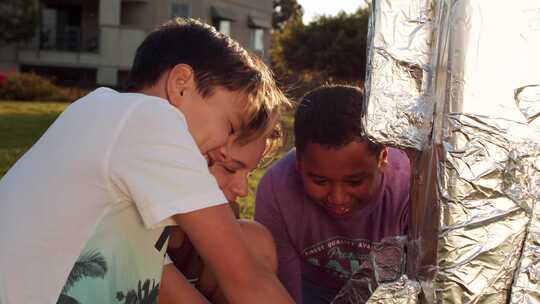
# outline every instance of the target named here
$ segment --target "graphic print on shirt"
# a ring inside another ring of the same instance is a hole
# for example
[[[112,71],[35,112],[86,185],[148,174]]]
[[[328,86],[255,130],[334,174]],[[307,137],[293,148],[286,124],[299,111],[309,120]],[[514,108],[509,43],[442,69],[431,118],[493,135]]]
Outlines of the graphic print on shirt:
[[[152,280],[152,284],[150,287],[150,279],[145,279],[144,283],[138,282],[137,290],[133,289],[128,291],[125,293],[121,291],[117,292],[116,299],[119,301],[125,301],[122,303],[129,304],[133,303],[148,304],[156,304],[159,292],[159,282],[157,285],[154,279]]]
[[[79,301],[68,294],[71,287],[84,278],[104,278],[107,272],[107,264],[102,254],[94,250],[92,250],[83,252],[74,265],[69,275],[56,304],[79,303]]]
[[[103,304],[156,303],[159,289],[167,240],[164,228],[146,229],[135,207],[131,205],[113,211],[104,217],[91,237],[73,267],[67,279],[57,304],[75,304],[98,303]]]
[[[359,269],[361,264],[368,260],[369,251],[372,249],[372,242],[362,239],[351,239],[343,237],[334,237],[329,239],[325,240],[307,248],[302,251],[302,257],[304,261],[313,266],[321,269],[337,279],[346,280],[350,278],[355,271]]]
[[[60,296],[56,304],[71,304],[80,303],[78,300],[68,294],[71,287],[75,285],[79,281],[84,278],[104,278],[107,272],[107,263],[102,254],[94,250],[90,250],[83,253],[78,259],[70,273]],[[159,291],[159,281],[157,285],[153,278],[151,286],[148,278],[143,283],[140,279],[136,288],[125,292],[119,290],[116,294],[116,300],[126,304],[131,303],[151,304],[156,303]]]

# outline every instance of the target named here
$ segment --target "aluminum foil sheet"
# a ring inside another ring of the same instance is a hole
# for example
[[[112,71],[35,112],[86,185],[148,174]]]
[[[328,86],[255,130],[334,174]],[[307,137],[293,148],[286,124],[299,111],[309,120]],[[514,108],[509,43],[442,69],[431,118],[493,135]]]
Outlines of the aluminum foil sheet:
[[[515,101],[516,89],[533,84],[537,84],[540,80],[540,72],[531,65],[538,61],[538,55],[530,54],[530,47],[537,44],[532,37],[539,36],[529,32],[528,22],[521,21],[528,18],[528,11],[534,7],[539,8],[540,2],[533,0],[521,0],[511,5],[503,1],[462,0],[451,2],[448,23],[449,29],[446,37],[448,62],[447,70],[449,74],[447,89],[449,113],[455,112],[480,115],[490,117],[502,117],[512,121],[527,122]],[[512,21],[506,22],[500,22],[504,19]],[[524,40],[523,35],[529,37]]]
[[[432,5],[427,1],[373,1],[373,14],[370,25],[370,45],[366,86],[367,110],[363,122],[369,137],[379,143],[418,150],[414,158],[414,172],[410,240],[407,244],[407,278],[383,283],[375,281],[373,267],[343,289],[350,303],[366,303],[365,294],[371,294],[368,303],[393,303],[401,298],[382,286],[399,286],[399,282],[407,282],[400,289],[406,295],[409,285],[419,287],[412,298],[423,303],[540,303],[540,218],[538,173],[540,148],[540,92],[540,1],[434,0]]]
[[[518,185],[523,178],[516,170],[510,170],[516,147],[531,147],[526,144],[536,136],[522,110],[516,105],[515,96],[516,89],[534,83],[534,74],[521,57],[527,53],[522,47],[530,42],[522,39],[524,31],[523,12],[540,3],[524,0],[509,4],[501,1],[463,0],[446,1],[440,0],[437,11],[437,22],[441,25],[436,35],[437,47],[434,52],[435,67],[433,94],[436,100],[433,145],[437,150],[437,203],[440,207],[439,234],[436,257],[438,271],[434,280],[435,298],[436,303],[507,303],[514,278],[522,253],[522,248],[531,216],[531,210],[507,185]],[[535,154],[531,150],[520,152]],[[500,22],[504,19],[513,22]]]
[[[375,244],[370,252],[368,260],[362,264],[336,296],[332,303],[337,304],[355,304],[366,303],[374,291],[375,291],[387,282],[398,282],[403,275],[406,258],[405,251],[407,240],[407,236],[398,236],[396,237],[386,238]]]
[[[529,125],[537,130],[540,130],[540,84],[535,85],[531,85],[523,87],[517,89],[515,93],[515,100],[519,109],[522,113],[527,121]],[[540,37],[540,31],[539,34]]]
[[[447,135],[443,137],[443,146],[444,158],[438,169],[438,186],[440,210],[440,225],[437,258],[438,271],[435,280],[436,297],[438,302],[445,303],[506,303],[508,295],[521,253],[521,249],[529,219],[529,212],[507,194],[506,185],[514,182],[515,177],[507,173],[508,156],[514,144],[513,139],[519,138],[520,130],[525,131],[527,126],[510,121],[456,113],[447,115]]]
[[[507,191],[508,195],[521,204],[524,209],[530,211],[530,219],[527,229],[527,235],[523,247],[518,271],[516,272],[512,288],[510,303],[514,304],[533,303],[540,303],[540,171],[540,118],[540,70],[540,17],[540,3],[533,1],[525,1],[519,8],[519,23],[521,27],[521,41],[523,48],[523,53],[519,58],[529,66],[520,78],[520,85],[515,91],[515,100],[516,104],[534,133],[530,141],[516,147],[510,155],[510,161],[508,167],[509,174],[516,177],[515,182],[508,184]]]
[[[512,183],[508,183],[506,191],[510,197],[520,204],[524,209],[529,211],[531,216],[527,229],[527,234],[520,261],[519,268],[516,274],[512,288],[511,299],[510,303],[515,304],[536,303],[540,303],[540,144],[533,142],[517,146],[510,154],[507,171],[510,176],[515,177]]]
[[[406,275],[404,275],[394,282],[381,284],[375,291],[366,304],[414,304],[419,303],[420,284],[414,280],[410,280]]]
[[[405,148],[421,149],[428,139],[430,134],[433,109],[432,100],[427,96],[428,78],[430,67],[430,51],[431,35],[433,30],[432,13],[432,0],[383,0],[373,2],[368,36],[369,41],[368,70],[365,83],[367,107],[363,122],[367,135],[377,142]]]

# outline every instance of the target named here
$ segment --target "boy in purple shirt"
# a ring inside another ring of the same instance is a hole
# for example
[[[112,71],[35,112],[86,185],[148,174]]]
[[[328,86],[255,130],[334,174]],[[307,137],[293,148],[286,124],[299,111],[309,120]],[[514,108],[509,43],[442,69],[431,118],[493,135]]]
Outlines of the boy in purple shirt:
[[[351,86],[334,85],[318,88],[304,96],[295,114],[294,132],[296,149],[290,152],[270,169],[261,180],[257,192],[255,218],[270,230],[276,242],[279,266],[278,273],[280,279],[297,303],[329,303],[345,283],[367,258],[373,243],[380,241],[384,238],[406,234],[409,216],[410,164],[405,152],[373,143],[365,138],[360,118],[363,110],[363,94],[359,89]]]

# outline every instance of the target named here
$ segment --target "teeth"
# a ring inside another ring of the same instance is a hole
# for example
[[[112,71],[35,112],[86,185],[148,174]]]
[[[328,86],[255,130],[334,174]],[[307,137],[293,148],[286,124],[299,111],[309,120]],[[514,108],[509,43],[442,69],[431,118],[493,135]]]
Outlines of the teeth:
[[[338,214],[343,214],[349,212],[350,210],[350,208],[346,207],[338,207],[333,209],[336,211],[334,212]]]

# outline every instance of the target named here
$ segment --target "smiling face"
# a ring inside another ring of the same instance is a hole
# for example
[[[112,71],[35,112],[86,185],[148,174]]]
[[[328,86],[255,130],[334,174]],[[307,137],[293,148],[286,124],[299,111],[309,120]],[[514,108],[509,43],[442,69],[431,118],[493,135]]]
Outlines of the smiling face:
[[[301,153],[297,151],[297,169],[302,179],[306,193],[313,200],[324,208],[330,215],[338,217],[345,216],[355,209],[365,207],[380,185],[383,171],[386,165],[388,151],[384,148],[378,156],[369,150],[367,142],[362,140],[354,140],[341,148],[329,148],[310,142]]]
[[[248,178],[250,173],[257,167],[267,148],[267,138],[264,137],[254,140],[244,145],[241,145],[233,139],[229,139],[229,144],[224,147],[218,148],[208,152],[208,156],[212,161],[208,171],[215,177],[219,187],[225,195],[236,216],[239,217],[239,207],[236,201],[239,197],[245,197],[248,193]],[[176,248],[180,247],[184,239],[184,235],[181,230],[176,228],[169,241],[169,248]],[[223,149],[227,149],[227,159],[214,161],[223,155]]]
[[[256,168],[264,153],[266,146],[266,138],[259,138],[245,145],[240,145],[237,143],[232,143],[228,148],[228,158],[223,161],[218,161],[212,164],[209,169],[216,179],[219,186],[225,195],[229,202],[234,203],[240,197],[245,197],[248,193],[248,174]],[[215,150],[210,152],[210,157],[219,152]]]

